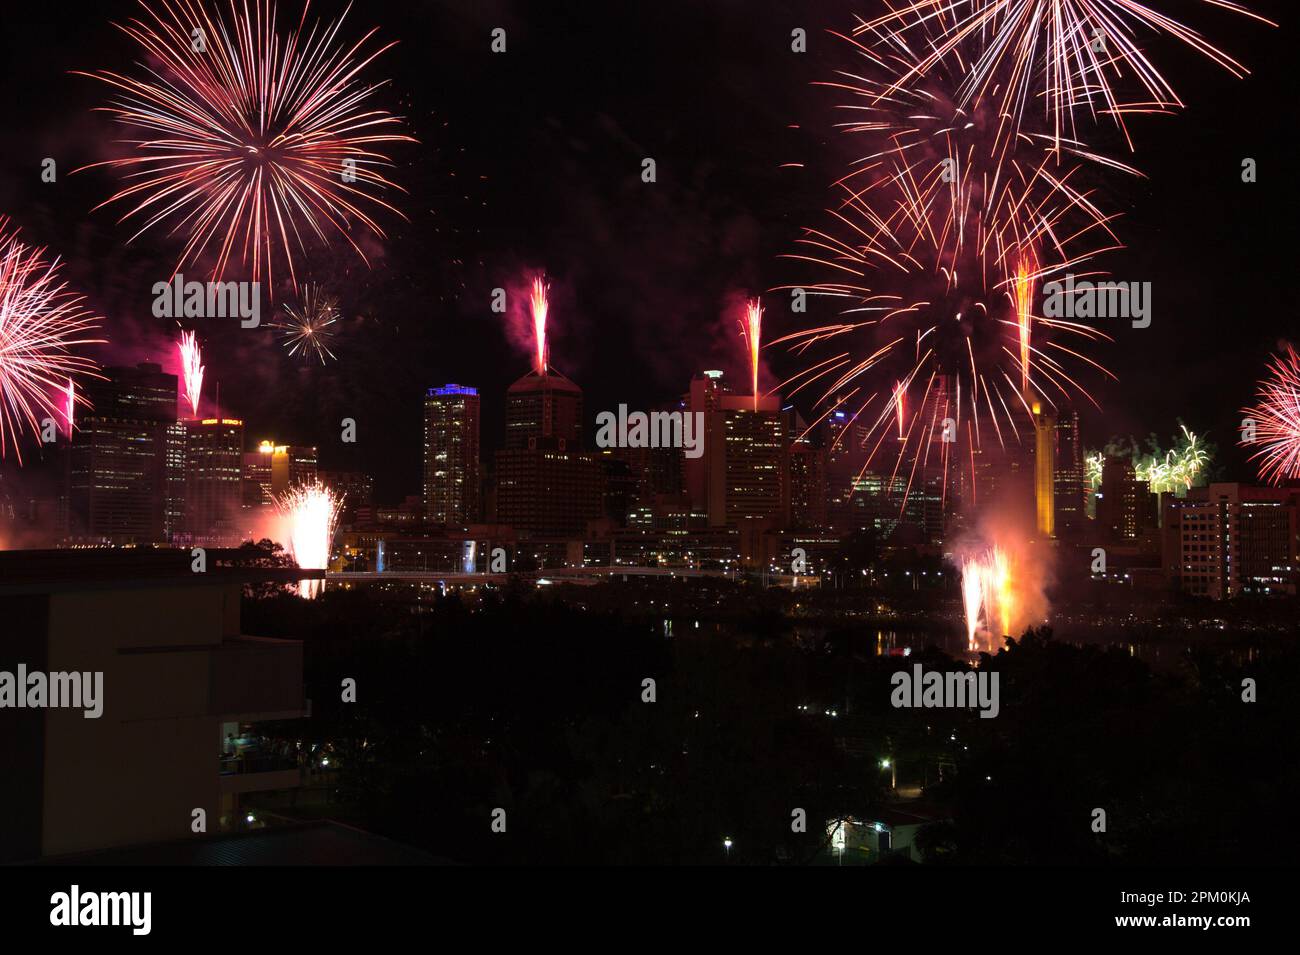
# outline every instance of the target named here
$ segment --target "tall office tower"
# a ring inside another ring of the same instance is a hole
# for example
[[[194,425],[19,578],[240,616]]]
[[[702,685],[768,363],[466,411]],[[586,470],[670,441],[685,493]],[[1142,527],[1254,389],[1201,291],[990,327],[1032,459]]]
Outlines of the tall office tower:
[[[732,525],[745,520],[767,519],[777,525],[784,523],[784,475],[786,435],[778,396],[759,397],[756,411],[754,396],[719,395],[718,409],[706,415],[704,459],[709,461],[707,499],[709,519],[712,526]]]
[[[585,533],[587,522],[601,518],[605,511],[603,469],[596,456],[581,451],[583,394],[577,384],[551,370],[541,376],[533,370],[510,386],[507,397],[505,449],[496,452],[496,522],[512,526],[522,537],[573,537]]]
[[[1037,401],[1032,405],[1035,440],[1034,480],[1036,520],[1037,532],[1047,538],[1056,537],[1055,519],[1056,515],[1055,496],[1056,465],[1055,461],[1056,439],[1056,418]]]
[[[206,543],[218,546],[237,543],[241,528],[239,522],[242,499],[242,464],[244,429],[242,420],[229,417],[186,421],[185,500],[185,530],[192,543]]]
[[[709,452],[715,443],[713,429],[715,419],[714,414],[720,409],[723,397],[731,393],[729,385],[725,382],[721,371],[709,370],[693,378],[688,392],[682,399],[685,412],[689,414],[703,413],[704,429],[702,439],[704,452],[700,457],[684,460],[683,465],[685,487],[691,505],[703,510],[707,510],[712,479],[711,474],[714,459]]]
[[[169,543],[184,534],[185,505],[185,469],[187,429],[184,421],[173,421],[166,425],[164,432],[164,537]]]
[[[796,433],[788,448],[787,461],[788,525],[793,528],[806,529],[821,529],[827,525],[827,476],[826,472],[827,454],[826,449],[815,445],[809,436],[799,437],[802,431]]]
[[[424,476],[423,500],[427,521],[443,524],[468,524],[480,520],[480,398],[476,389],[453,384],[427,390],[424,406],[423,466]]]
[[[1107,456],[1103,465],[1102,482],[1097,498],[1097,522],[1102,536],[1113,541],[1131,541],[1157,526],[1158,516],[1156,512],[1157,496],[1150,491],[1149,483],[1137,479],[1132,459],[1125,457]]]
[[[582,446],[583,418],[583,397],[581,389],[566,377],[552,370],[542,374],[532,371],[511,385],[507,392],[505,449],[509,450],[541,446],[554,438],[554,447],[560,450],[580,450]]]
[[[1183,592],[1219,600],[1246,594],[1294,594],[1300,573],[1300,554],[1297,535],[1300,530],[1300,488],[1262,488],[1233,483],[1218,483],[1191,489],[1185,498],[1172,498],[1165,500],[1164,566]]]
[[[1054,496],[1056,537],[1067,540],[1077,538],[1083,531],[1086,525],[1085,498],[1085,479],[1078,411],[1073,409],[1066,409],[1059,415],[1055,429],[1055,445]]]
[[[105,369],[105,380],[91,379],[82,389],[92,408],[78,417],[72,439],[69,473],[69,531],[74,539],[114,544],[160,543],[166,539],[168,427],[175,424],[177,377],[164,373],[158,364],[142,363],[133,367],[112,367]]]

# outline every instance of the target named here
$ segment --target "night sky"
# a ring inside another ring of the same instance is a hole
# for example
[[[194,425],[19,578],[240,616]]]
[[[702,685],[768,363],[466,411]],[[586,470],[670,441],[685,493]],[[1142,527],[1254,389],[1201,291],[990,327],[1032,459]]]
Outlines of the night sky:
[[[477,386],[484,395],[484,449],[499,445],[505,387],[527,370],[529,359],[488,305],[493,287],[519,288],[526,272],[543,268],[552,280],[551,364],[585,387],[590,415],[623,402],[641,408],[682,393],[693,373],[709,366],[741,371],[734,310],[739,298],[791,283],[791,264],[780,257],[829,202],[828,184],[855,151],[831,126],[834,97],[810,84],[853,62],[826,28],[847,29],[869,2],[714,2],[598,3],[463,1],[358,3],[347,18],[347,37],[379,25],[381,39],[401,41],[369,74],[392,79],[378,102],[406,118],[419,144],[391,147],[408,223],[388,215],[369,270],[348,254],[316,255],[310,275],[331,280],[347,316],[334,365],[312,367],[288,359],[269,329],[244,330],[232,321],[198,321],[210,381],[220,383],[222,411],[246,418],[249,437],[320,445],[322,467],[361,467],[376,475],[381,501],[419,492],[422,390],[450,381]],[[1228,477],[1249,478],[1233,445],[1240,409],[1278,341],[1300,339],[1300,322],[1292,301],[1297,223],[1294,157],[1282,149],[1296,118],[1291,4],[1254,0],[1251,7],[1283,23],[1276,29],[1182,0],[1172,9],[1255,72],[1240,81],[1168,40],[1152,39],[1151,54],[1189,106],[1179,115],[1136,119],[1132,156],[1103,124],[1088,139],[1145,171],[1149,179],[1107,176],[1106,206],[1124,213],[1115,227],[1129,248],[1103,261],[1115,279],[1153,282],[1153,326],[1142,331],[1115,324],[1116,344],[1091,352],[1120,377],[1120,384],[1092,381],[1106,414],[1085,417],[1085,444],[1097,447],[1113,434],[1173,433],[1178,417],[1217,444]],[[73,70],[131,69],[135,46],[110,25],[133,14],[130,1],[88,5],[21,4],[6,12],[0,68],[9,95],[0,129],[0,208],[28,239],[65,258],[66,276],[107,319],[103,363],[156,359],[175,371],[174,324],[151,316],[152,284],[169,277],[181,244],[160,228],[126,246],[133,229],[114,208],[90,210],[114,191],[118,174],[104,168],[68,175],[77,167],[121,153],[111,118],[91,110],[107,103],[107,88]],[[765,338],[796,328],[772,292]],[[342,417],[358,419],[358,445],[337,443]],[[1259,160],[1259,183],[1242,184],[1239,165],[1244,156]],[[799,366],[773,350],[771,384]],[[508,30],[508,53],[492,54],[489,33],[497,25]],[[808,29],[809,53],[790,52],[792,28]],[[658,182],[640,182],[641,159],[657,160]],[[58,182],[40,182],[41,160],[57,160]],[[311,9],[332,19],[345,5],[325,0]],[[297,16],[293,0],[282,4],[282,27]]]

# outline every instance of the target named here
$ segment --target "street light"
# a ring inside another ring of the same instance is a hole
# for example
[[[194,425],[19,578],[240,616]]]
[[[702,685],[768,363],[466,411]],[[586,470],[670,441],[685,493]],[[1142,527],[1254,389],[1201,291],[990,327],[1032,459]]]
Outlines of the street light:
[[[723,843],[727,858],[729,860],[730,851],[733,844],[732,840],[729,836],[725,837]]]

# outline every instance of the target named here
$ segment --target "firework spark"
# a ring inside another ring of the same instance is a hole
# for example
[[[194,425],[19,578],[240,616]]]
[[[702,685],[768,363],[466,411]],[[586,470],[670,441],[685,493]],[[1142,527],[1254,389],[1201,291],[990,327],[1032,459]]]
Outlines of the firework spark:
[[[182,331],[178,342],[186,400],[190,403],[191,417],[198,418],[202,386],[205,371],[195,331]]]
[[[337,358],[328,346],[336,334],[333,328],[340,318],[336,300],[322,291],[318,285],[307,285],[298,304],[284,306],[286,321],[272,325],[282,337],[282,343],[291,357],[316,358],[324,365],[328,359]]]
[[[989,99],[999,115],[1011,118],[1010,133],[1019,131],[1029,110],[1040,109],[1056,148],[1077,135],[1076,114],[1111,116],[1132,148],[1124,116],[1136,113],[1166,112],[1184,105],[1170,83],[1144,53],[1138,32],[1142,30],[1170,35],[1239,78],[1249,71],[1190,27],[1153,8],[1146,0],[905,0],[874,20],[861,22],[856,32],[883,35],[899,45],[913,44],[924,49],[897,85],[905,85],[951,59],[961,63],[965,72],[954,96],[959,107],[968,110]],[[1271,26],[1277,25],[1231,0],[1202,0],[1207,4]],[[1123,85],[1135,81],[1132,92],[1124,92]]]
[[[1300,478],[1300,357],[1293,346],[1287,345],[1285,354],[1273,356],[1268,367],[1269,376],[1258,385],[1255,405],[1241,410],[1245,417],[1241,445],[1256,448],[1249,460],[1257,460],[1261,480],[1276,485]]]
[[[138,44],[146,62],[137,78],[110,71],[80,74],[103,81],[119,93],[105,110],[142,138],[129,140],[135,155],[97,164],[122,171],[126,184],[102,205],[120,201],[130,206],[121,218],[140,221],[137,235],[165,222],[185,239],[176,270],[213,255],[212,281],[218,281],[236,258],[256,282],[265,274],[272,289],[274,263],[283,259],[295,288],[294,250],[305,251],[304,236],[310,233],[323,245],[339,237],[368,262],[352,231],[356,223],[382,239],[384,232],[370,214],[378,208],[402,214],[375,193],[394,186],[382,172],[393,163],[375,147],[414,139],[395,130],[401,120],[370,103],[380,85],[362,79],[365,69],[394,43],[368,51],[375,29],[353,44],[339,40],[343,18],[327,25],[306,23],[307,5],[295,30],[286,34],[278,31],[276,6],[269,0],[230,4],[227,15],[199,0],[161,0],[154,6],[141,0],[142,15],[117,27]]]
[[[1062,157],[1042,135],[1005,136],[1003,117],[984,104],[968,111],[950,95],[964,74],[966,59],[947,58],[923,75],[915,69],[922,57],[899,38],[878,29],[847,38],[862,65],[826,85],[849,97],[843,130],[869,145],[866,153],[835,185],[841,201],[828,212],[829,226],[806,229],[798,252],[786,257],[816,271],[790,287],[846,302],[840,320],[791,333],[778,340],[802,356],[815,345],[842,346],[781,384],[809,388],[819,408],[847,394],[863,394],[849,410],[862,425],[862,446],[872,448],[865,471],[881,444],[875,439],[900,411],[895,389],[868,387],[868,376],[878,372],[916,388],[894,468],[906,503],[916,469],[948,419],[971,438],[972,454],[990,429],[999,446],[1015,443],[1034,403],[1054,409],[1079,397],[1096,405],[1079,371],[1112,376],[1080,346],[1110,338],[1094,326],[1033,314],[1033,293],[1047,277],[1093,269],[1094,258],[1121,245],[1084,181],[1101,166],[1137,173],[1073,142]],[[948,470],[948,441],[939,451]]]
[[[326,569],[329,563],[333,538],[339,516],[340,500],[333,490],[317,482],[291,488],[274,500],[277,509],[284,520],[289,552],[300,569]],[[318,580],[299,581],[299,592],[302,597],[313,598],[320,593],[324,582]]]
[[[1153,455],[1147,459],[1135,462],[1136,479],[1148,483],[1152,493],[1160,494],[1171,493],[1181,493],[1192,487],[1193,483],[1210,460],[1210,453],[1199,438],[1184,425],[1182,429],[1182,438],[1178,446],[1166,452],[1163,458]]]
[[[530,303],[535,348],[534,367],[539,375],[545,375],[548,367],[548,346],[546,334],[546,327],[549,308],[548,297],[549,286],[542,277],[538,276],[533,280]]]
[[[22,457],[18,437],[25,428],[39,434],[42,418],[71,420],[70,403],[73,399],[73,376],[95,374],[95,362],[72,352],[75,346],[104,343],[102,338],[91,337],[99,318],[83,305],[83,298],[69,291],[59,275],[60,260],[45,261],[43,249],[34,249],[18,241],[17,233],[8,230],[8,221],[0,216],[0,459],[12,447],[21,465]]]
[[[746,348],[747,358],[750,368],[754,410],[758,411],[760,394],[759,389],[759,371],[763,309],[760,300],[756,298],[746,303],[745,317],[740,322],[741,336]]]

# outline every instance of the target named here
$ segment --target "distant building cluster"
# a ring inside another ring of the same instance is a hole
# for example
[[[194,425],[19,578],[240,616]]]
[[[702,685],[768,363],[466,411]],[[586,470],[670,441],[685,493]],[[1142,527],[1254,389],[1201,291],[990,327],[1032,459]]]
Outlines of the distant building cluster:
[[[676,401],[646,410],[648,419],[700,422],[694,454],[666,440],[589,448],[586,435],[595,415],[578,384],[552,369],[532,370],[508,387],[498,451],[484,453],[481,396],[478,389],[453,383],[428,389],[423,401],[422,492],[391,506],[375,503],[371,477],[360,471],[320,469],[316,448],[251,437],[240,419],[177,416],[177,378],[151,363],[109,368],[85,390],[91,406],[51,456],[61,491],[53,496],[0,497],[0,520],[56,529],[60,546],[228,546],[269,535],[276,500],[293,486],[322,481],[343,500],[332,568],[339,571],[468,574],[522,570],[641,567],[688,571],[758,572],[816,581],[851,540],[867,540],[876,552],[944,556],[981,531],[990,514],[1093,567],[1093,580],[1222,599],[1244,594],[1295,593],[1300,564],[1296,541],[1300,491],[1218,483],[1157,495],[1128,456],[1097,456],[1088,480],[1077,411],[1026,406],[997,431],[986,421],[952,420],[956,384],[940,376],[931,383],[914,427],[928,427],[918,451],[901,457],[891,442],[917,447],[916,440],[858,422],[849,410],[832,410],[811,423],[777,397],[737,393],[719,370],[699,373]]]

